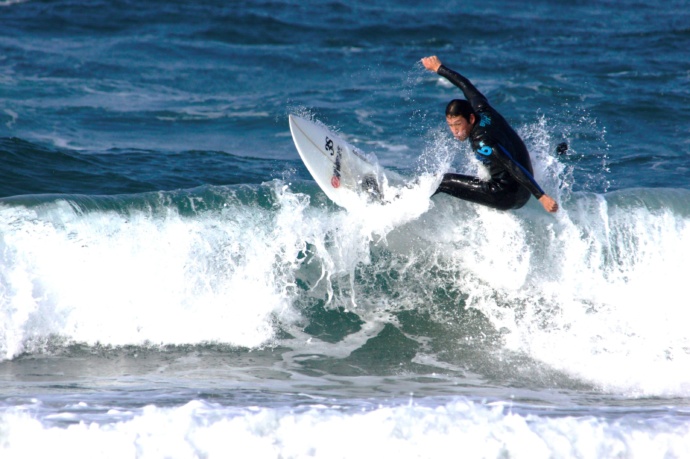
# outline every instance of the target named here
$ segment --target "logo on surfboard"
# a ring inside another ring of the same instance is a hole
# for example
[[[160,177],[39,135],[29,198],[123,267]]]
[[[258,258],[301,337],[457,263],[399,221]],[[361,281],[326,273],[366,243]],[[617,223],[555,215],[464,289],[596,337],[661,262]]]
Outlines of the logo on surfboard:
[[[340,180],[341,174],[340,170],[341,166],[342,149],[340,145],[338,145],[334,149],[334,144],[332,140],[327,136],[325,139],[325,150],[329,152],[331,156],[335,156],[335,162],[333,170],[333,175],[331,179],[331,184],[333,188],[340,188]]]

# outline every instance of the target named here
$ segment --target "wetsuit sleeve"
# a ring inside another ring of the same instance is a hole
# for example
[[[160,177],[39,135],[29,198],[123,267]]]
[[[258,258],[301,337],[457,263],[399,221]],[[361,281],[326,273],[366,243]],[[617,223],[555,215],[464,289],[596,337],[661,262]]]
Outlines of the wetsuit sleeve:
[[[497,144],[492,147],[492,153],[497,160],[501,163],[511,176],[523,186],[528,189],[533,196],[537,199],[541,198],[545,194],[536,181],[531,173],[518,162],[513,157],[508,150],[504,148],[501,144]]]
[[[461,89],[465,97],[469,102],[474,110],[478,111],[489,105],[485,96],[465,77],[441,64],[437,72],[439,75],[444,77],[457,87]]]

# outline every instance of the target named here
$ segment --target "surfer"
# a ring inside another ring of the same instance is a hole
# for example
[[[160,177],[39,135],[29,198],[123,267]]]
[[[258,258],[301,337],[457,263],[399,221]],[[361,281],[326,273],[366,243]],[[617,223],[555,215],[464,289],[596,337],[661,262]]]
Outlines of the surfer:
[[[488,102],[485,96],[476,89],[468,79],[443,65],[437,56],[430,56],[420,60],[425,68],[444,77],[462,90],[467,100],[457,99],[451,100],[446,107],[446,119],[453,136],[460,141],[469,140],[478,159],[489,169],[490,180],[453,173],[446,173],[436,192],[446,193],[464,200],[484,205],[501,210],[518,209],[525,205],[531,195],[537,198],[547,212],[557,212],[558,204],[540,188],[533,176],[533,171],[528,151],[521,138],[507,122]]]

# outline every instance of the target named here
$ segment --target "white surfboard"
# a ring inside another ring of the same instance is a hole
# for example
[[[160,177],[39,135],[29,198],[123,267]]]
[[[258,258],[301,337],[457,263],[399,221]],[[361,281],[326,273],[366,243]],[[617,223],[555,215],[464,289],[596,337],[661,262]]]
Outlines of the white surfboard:
[[[289,115],[289,123],[292,136],[297,149],[305,165],[319,186],[331,200],[342,207],[348,208],[353,202],[365,200],[372,201],[383,201],[383,182],[387,180],[381,168],[371,163],[354,147],[326,128],[304,118],[294,115]]]

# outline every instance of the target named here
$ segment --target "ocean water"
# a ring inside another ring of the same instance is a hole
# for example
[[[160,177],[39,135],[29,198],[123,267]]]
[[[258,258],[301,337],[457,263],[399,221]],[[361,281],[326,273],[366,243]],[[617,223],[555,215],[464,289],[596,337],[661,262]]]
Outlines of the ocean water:
[[[0,7],[0,458],[304,458],[496,458],[690,458],[690,337],[686,288],[690,256],[690,4],[686,1],[536,1],[527,6],[506,0],[422,2],[382,0],[128,1],[4,0]],[[472,80],[523,136],[532,154],[537,181],[562,205],[558,214],[547,214],[534,199],[523,209],[502,213],[442,195],[427,198],[443,171],[482,173],[467,144],[457,143],[446,129],[442,109],[460,91],[419,65],[420,58],[433,54]],[[349,212],[330,202],[303,167],[288,130],[290,112],[317,119],[388,168],[416,183],[393,205],[370,204]],[[556,153],[561,142],[570,145],[566,154]]]

